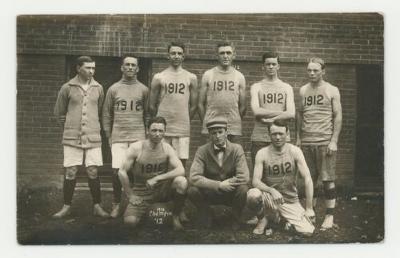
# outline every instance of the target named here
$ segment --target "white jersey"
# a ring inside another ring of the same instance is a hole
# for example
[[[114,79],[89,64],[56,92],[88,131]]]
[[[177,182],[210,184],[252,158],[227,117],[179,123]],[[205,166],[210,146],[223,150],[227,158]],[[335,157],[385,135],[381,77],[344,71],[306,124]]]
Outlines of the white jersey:
[[[266,109],[270,111],[286,111],[288,96],[290,93],[293,97],[293,89],[289,84],[285,83],[279,79],[271,82],[264,80],[256,83],[251,87],[256,87],[258,90],[258,99],[260,108]],[[256,119],[253,131],[251,138],[252,141],[271,142],[270,136],[266,125]],[[286,141],[289,142],[290,140],[290,133],[288,132]]]
[[[242,130],[241,119],[239,109],[239,105],[240,85],[241,81],[245,81],[243,74],[232,67],[229,71],[222,71],[216,67],[215,67],[205,72],[204,77],[206,77],[208,86],[207,93],[207,105],[203,125],[203,133],[207,133],[206,126],[207,122],[211,119],[218,116],[223,116],[227,118],[228,122],[228,129],[227,127],[228,134],[237,135],[242,135]]]
[[[161,116],[165,118],[167,123],[167,127],[166,136],[189,137],[190,135],[190,116],[189,112],[190,94],[190,90],[191,80],[197,77],[193,74],[184,69],[177,73],[176,72],[172,72],[167,69],[155,75],[154,77],[158,77],[160,84],[160,92],[158,101],[159,103],[157,116]]]
[[[314,88],[309,83],[301,87],[300,91],[301,103],[301,110],[303,114],[301,133],[301,138],[302,144],[328,144],[333,134],[333,109],[332,100],[334,95],[338,93],[338,88],[326,82],[320,86]]]

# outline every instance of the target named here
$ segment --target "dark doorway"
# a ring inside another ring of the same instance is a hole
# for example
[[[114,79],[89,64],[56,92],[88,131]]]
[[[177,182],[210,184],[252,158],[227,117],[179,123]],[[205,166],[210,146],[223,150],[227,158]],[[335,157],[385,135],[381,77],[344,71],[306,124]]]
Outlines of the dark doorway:
[[[384,92],[383,67],[379,65],[361,65],[357,67],[357,84],[358,86],[357,111],[356,160],[355,183],[356,190],[361,191],[383,191],[384,185]]]
[[[110,86],[114,83],[120,80],[122,75],[120,70],[121,62],[119,57],[90,56],[96,61],[95,80],[99,82],[103,87],[105,95]],[[110,147],[105,136],[103,131],[101,132],[102,138],[103,166],[100,170],[100,174],[103,179],[102,182],[107,183],[111,182],[111,162],[112,160]],[[139,66],[140,68],[138,76],[138,80],[144,84],[149,87],[151,80],[152,67],[152,63],[151,59],[147,58],[139,58]],[[66,76],[67,76],[66,80],[76,75],[75,61],[78,56],[68,56],[66,59]],[[82,180],[82,177],[86,177],[85,173],[81,167],[78,175]]]

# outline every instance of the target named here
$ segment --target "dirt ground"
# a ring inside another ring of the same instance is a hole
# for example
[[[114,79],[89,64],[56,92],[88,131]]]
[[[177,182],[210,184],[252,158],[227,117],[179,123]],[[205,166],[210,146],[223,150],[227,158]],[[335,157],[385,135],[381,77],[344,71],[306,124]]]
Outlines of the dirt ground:
[[[72,214],[64,219],[58,220],[52,219],[51,215],[60,209],[62,205],[62,192],[58,190],[46,190],[42,189],[20,192],[17,197],[17,231],[18,243],[25,245],[58,245],[73,244],[77,245],[98,244],[257,244],[280,243],[371,243],[383,241],[384,235],[384,200],[382,195],[343,195],[338,198],[335,220],[339,227],[323,232],[319,230],[323,217],[323,205],[318,205],[316,211],[317,215],[316,230],[315,234],[311,237],[306,238],[297,236],[278,227],[274,228],[273,236],[258,236],[251,233],[254,226],[243,224],[239,230],[235,232],[231,231],[230,222],[231,212],[229,208],[222,206],[214,207],[214,221],[211,229],[207,229],[195,227],[194,223],[188,222],[185,226],[186,230],[182,232],[174,232],[170,225],[156,226],[147,220],[135,229],[126,228],[121,217],[116,219],[105,219],[92,216],[92,205],[89,191],[83,190],[75,192],[73,204]],[[112,192],[103,192],[102,195],[104,207],[108,212],[111,208]],[[185,208],[189,218],[193,218],[195,211],[189,203]]]

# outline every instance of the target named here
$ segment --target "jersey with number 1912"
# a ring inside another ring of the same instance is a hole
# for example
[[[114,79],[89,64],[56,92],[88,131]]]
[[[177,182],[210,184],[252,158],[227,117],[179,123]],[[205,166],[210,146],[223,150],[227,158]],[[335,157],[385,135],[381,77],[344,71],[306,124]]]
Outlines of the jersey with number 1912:
[[[155,75],[159,78],[161,86],[160,88],[158,112],[157,115],[165,118],[167,123],[166,136],[171,136],[186,137],[190,136],[190,118],[189,113],[190,91],[191,78],[196,76],[184,69],[179,72],[172,72],[165,70]]]
[[[169,161],[167,153],[168,143],[162,142],[157,145],[155,149],[151,148],[147,140],[133,143],[141,149],[132,167],[133,177],[133,187],[132,189],[135,195],[146,196],[150,196],[154,191],[146,187],[146,181],[156,176],[167,172],[168,168],[168,161]]]
[[[301,138],[302,144],[328,144],[333,133],[333,111],[332,100],[334,95],[338,93],[338,88],[326,82],[325,83],[315,88],[308,84],[302,86],[300,90],[301,104],[303,116],[303,121],[301,131]]]
[[[204,76],[208,77],[207,104],[205,116],[203,123],[203,133],[207,132],[205,125],[211,119],[218,116],[224,116],[228,121],[228,134],[237,135],[242,135],[242,130],[241,119],[239,111],[239,88],[240,82],[245,80],[243,74],[232,67],[229,71],[225,72],[215,67],[205,72]]]
[[[297,173],[296,157],[301,154],[301,150],[297,147],[289,143],[286,143],[283,148],[281,152],[277,152],[272,145],[263,148],[259,151],[263,157],[263,169],[262,182],[268,186],[274,188],[281,193],[285,201],[292,203],[298,201],[297,181],[298,171]]]
[[[138,81],[132,82],[121,79],[110,87],[107,92],[103,108],[103,126],[105,131],[111,131],[111,138],[113,143],[118,142],[130,142],[145,139],[145,131],[143,115],[144,105],[143,101],[145,94],[148,94],[148,88]]]
[[[259,106],[269,111],[286,111],[287,103],[287,98],[289,91],[293,91],[291,86],[289,84],[282,82],[279,78],[273,82],[269,82],[265,80],[263,80],[253,85],[252,87],[258,87],[259,89],[258,94]],[[271,142],[267,126],[258,120],[256,118],[253,132],[251,138],[252,141]],[[290,132],[288,132],[286,141],[290,142]]]

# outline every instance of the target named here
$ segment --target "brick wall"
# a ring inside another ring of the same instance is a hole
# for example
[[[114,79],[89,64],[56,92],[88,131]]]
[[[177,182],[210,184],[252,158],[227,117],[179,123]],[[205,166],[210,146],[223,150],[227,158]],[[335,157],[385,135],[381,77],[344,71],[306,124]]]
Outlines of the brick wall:
[[[134,51],[143,56],[160,57],[164,54],[166,44],[173,40],[180,40],[187,43],[189,57],[196,59],[214,59],[214,48],[216,41],[227,40],[234,42],[238,49],[238,60],[258,60],[260,55],[265,51],[272,48],[280,51],[283,60],[297,62],[301,61],[313,55],[323,56],[329,63],[383,63],[383,20],[381,15],[366,13],[362,14],[257,14],[249,15],[245,14],[195,15],[122,15],[104,16],[100,15],[82,16],[19,16],[17,22],[17,51],[21,53],[82,54],[113,56],[128,51]]]
[[[17,159],[18,181],[22,180],[23,185],[31,183],[31,179],[36,178],[34,185],[46,185],[48,179],[56,180],[58,179],[50,176],[56,175],[62,165],[62,149],[60,144],[62,132],[53,115],[53,110],[58,91],[61,86],[60,82],[65,80],[65,57],[56,55],[18,55],[17,92]],[[40,180],[44,177],[47,180]]]
[[[187,59],[184,66],[201,78],[201,74],[215,64],[215,43],[225,39],[234,42],[238,54],[236,63],[245,77],[249,86],[262,77],[259,59],[263,52],[273,49],[281,54],[281,66],[280,77],[293,86],[296,96],[300,86],[306,83],[305,60],[309,57],[316,55],[324,58],[328,64],[326,80],[339,87],[342,96],[343,114],[343,127],[339,144],[338,170],[339,180],[348,185],[352,185],[354,166],[357,86],[355,73],[357,64],[383,64],[383,19],[379,14],[259,14],[247,15],[243,14],[205,15],[125,15],[105,16],[101,15],[81,16],[20,16],[17,20],[17,47],[18,61],[17,96],[18,180],[29,183],[33,177],[39,178],[40,182],[46,184],[52,179],[40,180],[40,178],[60,174],[62,163],[61,132],[52,116],[53,107],[59,87],[67,79],[66,56],[85,54],[111,58],[126,52],[135,52],[140,56],[152,59],[152,74],[166,67],[165,53],[167,44],[171,41],[178,40],[187,44]],[[253,117],[248,104],[248,111],[243,123],[244,131],[244,150],[248,153],[250,149],[249,138],[253,125]],[[200,124],[197,118],[192,123],[192,136],[191,157],[202,140],[200,136]]]

